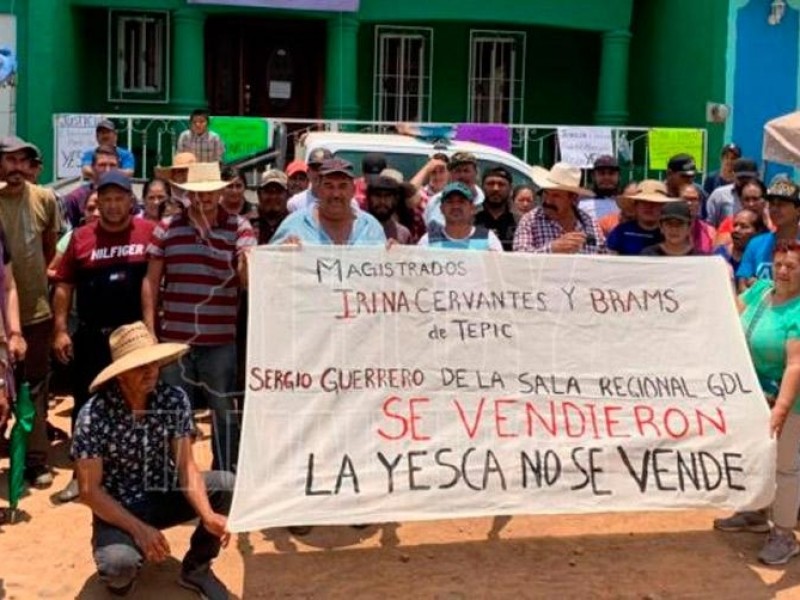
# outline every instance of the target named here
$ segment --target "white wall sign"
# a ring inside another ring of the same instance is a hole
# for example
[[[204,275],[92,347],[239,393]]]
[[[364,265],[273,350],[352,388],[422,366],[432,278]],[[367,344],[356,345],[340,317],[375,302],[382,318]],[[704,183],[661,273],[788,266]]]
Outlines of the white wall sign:
[[[96,125],[104,117],[100,115],[76,114],[60,114],[56,120],[56,178],[67,178],[79,176],[81,157],[85,151],[96,147]]]
[[[774,443],[769,436],[769,413],[752,367],[731,294],[725,261],[710,257],[663,259],[516,255],[407,248],[371,249],[307,247],[295,250],[262,247],[253,252],[250,265],[250,311],[246,405],[235,495],[229,523],[232,532],[291,525],[368,523],[494,515],[596,512],[731,506],[757,508],[769,505],[774,489]]]
[[[561,160],[577,167],[584,168],[591,168],[596,158],[602,155],[614,155],[612,136],[612,129],[604,127],[558,127],[557,132]]]

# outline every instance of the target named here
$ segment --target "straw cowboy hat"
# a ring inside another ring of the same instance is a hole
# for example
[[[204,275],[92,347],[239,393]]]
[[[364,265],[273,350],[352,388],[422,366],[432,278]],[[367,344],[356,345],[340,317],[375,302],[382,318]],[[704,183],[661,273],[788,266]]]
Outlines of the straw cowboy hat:
[[[173,343],[158,343],[143,322],[139,321],[134,323],[121,326],[110,333],[109,342],[112,359],[112,363],[100,372],[89,386],[90,393],[94,393],[99,387],[121,374],[136,368],[153,363],[157,363],[161,366],[177,359],[189,350],[189,346],[185,344]]]
[[[190,152],[180,152],[174,155],[172,165],[164,167],[155,167],[155,176],[158,178],[179,182],[186,180],[186,173],[190,164],[196,164],[197,160],[194,154]]]
[[[211,192],[221,190],[228,186],[230,182],[222,180],[218,162],[212,163],[196,163],[187,165],[186,180],[183,182],[173,182],[173,185],[182,190],[192,192]]]
[[[631,211],[636,201],[642,201],[658,203],[667,203],[680,200],[680,198],[670,197],[665,184],[660,181],[648,179],[642,181],[637,185],[635,193],[631,195],[620,195],[617,199],[617,203],[621,210],[627,212]]]
[[[577,194],[581,196],[593,196],[591,191],[580,186],[581,180],[581,170],[564,162],[558,162],[549,170],[539,166],[532,166],[532,178],[534,183],[538,188],[546,190],[561,190]]]

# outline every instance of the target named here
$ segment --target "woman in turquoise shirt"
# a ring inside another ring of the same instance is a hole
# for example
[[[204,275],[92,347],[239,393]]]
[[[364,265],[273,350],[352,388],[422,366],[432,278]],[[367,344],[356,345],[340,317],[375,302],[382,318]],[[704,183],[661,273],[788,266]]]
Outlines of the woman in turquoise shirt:
[[[772,527],[768,522],[765,512],[742,512],[725,519],[717,519],[714,524],[717,529],[728,531],[769,531],[768,539],[758,555],[762,562],[773,565],[784,564],[800,552],[800,548],[793,532],[800,506],[800,405],[797,401],[800,390],[800,242],[778,242],[773,259],[774,282],[759,279],[739,297],[741,318],[755,370],[765,394],[772,405],[770,427],[772,435],[778,436],[778,447],[775,500],[772,505]]]

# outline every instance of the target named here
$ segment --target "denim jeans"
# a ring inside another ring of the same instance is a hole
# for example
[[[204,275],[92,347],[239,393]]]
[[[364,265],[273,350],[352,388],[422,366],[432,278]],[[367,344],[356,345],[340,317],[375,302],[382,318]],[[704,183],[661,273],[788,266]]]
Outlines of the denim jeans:
[[[100,579],[110,588],[123,588],[134,580],[145,558],[130,534],[94,516],[92,541],[93,553]],[[138,518],[157,529],[163,529],[195,519],[197,515],[182,491],[175,490],[166,492],[152,492],[146,501],[126,508]],[[202,524],[198,524],[191,538],[189,549],[183,560],[182,570],[189,572],[205,567],[219,554],[220,540],[205,529]],[[230,509],[235,478],[233,474],[228,472],[213,471],[203,473],[210,505],[215,513],[227,515]]]
[[[231,344],[208,346],[193,345],[188,353],[179,360],[163,368],[161,378],[164,382],[185,389],[193,408],[197,407],[201,397],[205,398],[212,413],[212,445],[213,457],[212,470],[219,470],[235,472],[239,448],[240,426],[236,402],[236,344]]]

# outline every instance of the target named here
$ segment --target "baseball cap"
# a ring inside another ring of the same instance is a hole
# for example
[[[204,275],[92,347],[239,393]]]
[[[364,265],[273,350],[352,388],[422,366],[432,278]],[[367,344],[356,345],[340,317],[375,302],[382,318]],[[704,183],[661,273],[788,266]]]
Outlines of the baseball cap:
[[[614,157],[610,155],[602,155],[595,159],[593,166],[593,170],[602,169],[609,169],[618,170],[620,169],[618,160]]]
[[[353,165],[349,162],[345,160],[337,158],[329,158],[321,163],[320,170],[320,175],[323,176],[339,173],[351,178],[355,177],[353,170]]]
[[[132,191],[132,186],[130,178],[119,170],[111,170],[102,174],[97,183],[96,188],[98,191],[110,186],[116,186],[129,192]]]
[[[276,184],[286,190],[288,186],[288,175],[277,169],[271,169],[264,172],[261,177],[258,188],[263,188],[270,184]]]
[[[286,170],[286,174],[289,179],[297,173],[308,173],[308,167],[304,161],[300,160],[294,160],[287,165]]]
[[[459,182],[451,182],[444,187],[441,193],[441,201],[444,202],[450,196],[454,194],[459,194],[463,196],[468,200],[474,202],[474,193],[466,184]]]
[[[733,154],[736,158],[740,158],[742,155],[742,150],[737,144],[733,143],[729,143],[724,145],[721,151],[721,156],[725,156],[727,154]]]
[[[688,203],[684,201],[677,201],[664,204],[661,212],[660,219],[661,221],[670,220],[679,220],[687,223],[691,222],[692,218],[690,208]]]
[[[460,151],[453,154],[450,158],[448,165],[448,170],[452,171],[457,167],[466,164],[472,164],[477,166],[477,158],[473,153]]]
[[[694,177],[696,174],[696,167],[694,159],[691,155],[685,154],[677,154],[670,158],[668,162],[667,169],[672,172],[677,172],[687,176]]]
[[[386,158],[384,154],[380,153],[366,153],[362,159],[362,173],[365,177],[371,175],[379,175],[387,166]]]
[[[750,177],[755,178],[759,176],[757,164],[752,159],[744,158],[739,158],[734,161],[732,168],[733,172],[736,177]]]
[[[499,165],[494,165],[483,172],[482,182],[485,182],[487,178],[492,177],[499,177],[505,180],[510,184],[513,182],[513,178],[511,174],[508,169],[503,166]]]
[[[311,151],[306,162],[307,162],[308,167],[317,168],[321,166],[324,161],[328,160],[333,158],[331,151],[325,148],[317,148]]]
[[[800,190],[796,184],[787,177],[775,178],[768,188],[765,197],[768,200],[779,200],[792,202],[796,204],[800,203]]]
[[[107,119],[103,119],[97,123],[96,127],[96,131],[102,129],[104,129],[112,131],[116,131],[116,127],[112,120]]]
[[[23,150],[28,150],[32,158],[41,158],[41,154],[38,148],[34,145],[16,136],[7,136],[0,140],[0,152],[5,153],[11,153]]]
[[[382,191],[396,192],[400,190],[401,184],[394,178],[384,174],[380,175],[368,177],[367,194],[373,191],[381,190]]]

